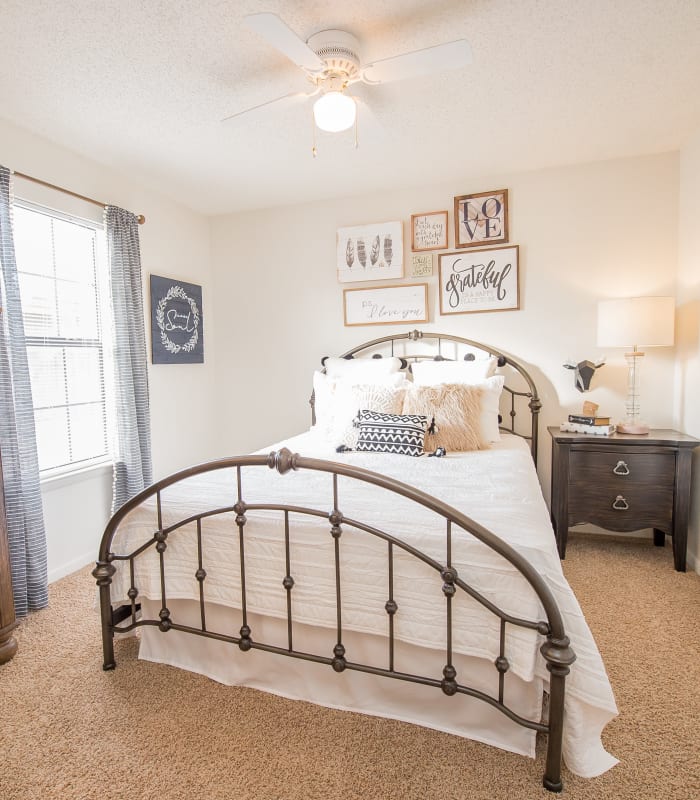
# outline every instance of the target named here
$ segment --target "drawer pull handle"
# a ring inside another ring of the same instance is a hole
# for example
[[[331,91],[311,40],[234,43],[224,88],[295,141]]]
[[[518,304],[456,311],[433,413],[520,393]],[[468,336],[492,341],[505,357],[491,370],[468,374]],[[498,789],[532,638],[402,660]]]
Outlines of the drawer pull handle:
[[[613,469],[613,474],[625,476],[630,474],[630,471],[626,462],[621,460],[617,462],[617,465]]]
[[[623,495],[618,495],[612,505],[612,509],[618,510],[625,511],[629,509],[629,505]]]

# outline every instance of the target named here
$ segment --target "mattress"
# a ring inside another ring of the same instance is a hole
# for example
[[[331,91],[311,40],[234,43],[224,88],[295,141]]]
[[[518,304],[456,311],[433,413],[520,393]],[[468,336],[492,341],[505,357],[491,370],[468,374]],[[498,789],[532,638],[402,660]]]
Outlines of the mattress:
[[[518,437],[505,436],[488,450],[418,458],[377,453],[336,453],[313,430],[267,448],[263,452],[286,447],[305,456],[341,461],[375,471],[419,488],[456,508],[515,547],[543,575],[557,602],[577,658],[567,679],[564,761],[573,772],[586,777],[602,773],[616,762],[600,744],[601,729],[618,712],[602,660],[573,592],[563,576],[551,525],[527,443]],[[364,637],[378,666],[386,666],[387,588],[387,544],[344,522],[340,542],[344,637]],[[336,623],[334,544],[327,520],[291,513],[290,573],[294,576],[293,609],[295,635],[332,640]],[[280,511],[246,511],[245,539],[247,611],[257,619],[252,638],[259,638],[264,619],[268,636],[286,636],[287,595],[281,583],[285,574],[284,519]],[[394,595],[400,610],[395,616],[395,635],[401,646],[396,652],[412,664],[420,655],[445,657],[445,604],[439,574],[395,548]],[[339,476],[336,505],[345,517],[371,525],[399,538],[443,564],[447,555],[444,518],[384,489]],[[516,568],[464,530],[452,530],[452,561],[462,579],[511,615],[533,619],[544,619],[537,596]],[[205,595],[209,616],[217,615],[235,635],[240,625],[241,590],[238,531],[233,512],[202,520],[202,554],[206,566]],[[247,504],[278,502],[330,512],[336,503],[330,474],[304,470],[281,475],[264,467],[241,468],[241,497]],[[207,510],[232,506],[239,495],[235,470],[221,470],[186,479],[161,493],[163,526]],[[170,534],[164,560],[168,606],[175,622],[198,614],[199,584],[194,575],[199,560],[193,522]],[[460,591],[453,601],[453,651],[466,662],[492,664],[499,652],[499,623],[496,617]],[[507,625],[506,653],[512,667],[506,680],[528,687],[539,697],[549,675],[538,649],[543,640],[535,631]],[[163,636],[153,629],[144,632],[143,657],[178,664],[229,682],[257,685],[255,679],[212,667],[208,670],[191,655],[180,652],[188,639],[195,653],[203,647],[201,637]],[[151,500],[131,512],[122,523],[113,543],[114,553],[130,553],[148,539],[158,527],[156,504]],[[136,558],[134,582],[143,601],[157,612],[161,598],[160,564],[153,547]],[[132,579],[122,563],[113,581],[113,602],[125,601]],[[534,736],[526,730],[524,744],[508,741],[507,748],[532,753]],[[262,687],[293,697],[305,696],[297,687]],[[532,719],[533,693],[518,700]],[[315,701],[340,707],[358,707],[325,696]],[[439,717],[434,723],[410,716],[404,718],[441,728]],[[378,713],[400,717],[401,699],[396,713],[390,709]],[[465,733],[485,741],[492,735]],[[456,731],[447,721],[442,729]]]

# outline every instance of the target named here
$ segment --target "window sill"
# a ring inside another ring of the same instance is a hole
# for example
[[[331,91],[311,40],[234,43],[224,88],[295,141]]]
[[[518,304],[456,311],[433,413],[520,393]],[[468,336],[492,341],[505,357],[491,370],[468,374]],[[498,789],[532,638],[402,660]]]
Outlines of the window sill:
[[[42,488],[58,488],[63,485],[78,482],[82,480],[98,477],[103,474],[112,473],[114,463],[110,460],[103,460],[98,462],[94,462],[78,468],[72,467],[63,467],[52,470],[48,470],[40,476],[40,484]]]

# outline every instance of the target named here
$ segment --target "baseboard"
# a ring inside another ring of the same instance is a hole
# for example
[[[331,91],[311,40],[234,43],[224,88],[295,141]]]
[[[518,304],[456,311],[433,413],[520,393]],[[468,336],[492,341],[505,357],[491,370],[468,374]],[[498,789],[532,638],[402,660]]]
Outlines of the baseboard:
[[[66,563],[49,570],[48,573],[48,583],[50,584],[87,566],[95,561],[95,553],[90,551],[81,556],[77,557]]]

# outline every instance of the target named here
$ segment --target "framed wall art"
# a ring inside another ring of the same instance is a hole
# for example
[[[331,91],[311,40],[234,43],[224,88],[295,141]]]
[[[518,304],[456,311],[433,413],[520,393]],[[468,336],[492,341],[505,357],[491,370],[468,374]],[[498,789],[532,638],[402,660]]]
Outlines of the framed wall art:
[[[428,321],[428,285],[424,283],[416,283],[381,287],[345,289],[343,293],[345,326],[388,324],[401,324]]]
[[[508,189],[493,191],[454,197],[455,248],[463,248],[489,245],[508,242]]]
[[[397,279],[403,276],[403,227],[401,221],[388,222],[341,228],[337,232],[337,269],[338,281],[342,283],[375,280]]]
[[[420,214],[411,214],[411,249],[415,252],[444,249],[448,248],[448,211],[436,211]]]
[[[433,275],[433,254],[431,251],[426,253],[412,253],[410,257],[410,262],[409,277],[427,277]]]
[[[203,332],[202,287],[172,278],[150,275],[152,355],[152,364],[203,363]]]
[[[440,311],[442,315],[491,311],[514,310],[519,309],[519,272],[518,265],[519,249],[516,245],[503,248],[496,248],[444,254],[439,256],[439,277]]]

